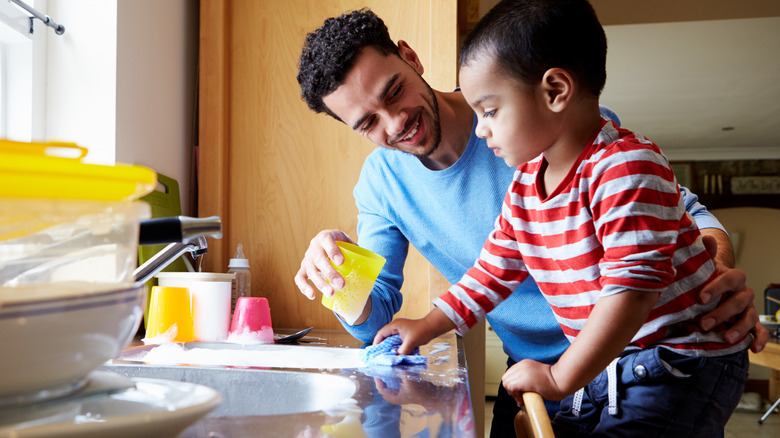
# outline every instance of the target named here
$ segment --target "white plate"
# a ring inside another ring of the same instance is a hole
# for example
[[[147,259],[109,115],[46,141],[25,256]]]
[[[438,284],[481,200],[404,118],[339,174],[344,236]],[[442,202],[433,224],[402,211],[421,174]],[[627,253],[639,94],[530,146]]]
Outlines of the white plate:
[[[0,437],[30,438],[35,437],[109,437],[113,438],[154,436],[159,437],[174,437],[219,405],[222,399],[218,392],[206,386],[183,382],[141,378],[133,378],[136,387],[115,393],[77,398],[0,412]]]

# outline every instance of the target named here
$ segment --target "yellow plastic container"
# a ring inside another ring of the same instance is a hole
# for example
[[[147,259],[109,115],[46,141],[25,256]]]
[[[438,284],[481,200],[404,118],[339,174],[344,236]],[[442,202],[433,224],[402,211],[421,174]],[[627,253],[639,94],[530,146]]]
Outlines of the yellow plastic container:
[[[340,241],[336,243],[340,248],[344,257],[344,261],[341,266],[332,265],[345,278],[345,287],[340,290],[336,290],[333,297],[322,296],[321,304],[339,314],[348,324],[353,324],[361,314],[375,282],[385,263],[385,258],[361,247],[345,242]]]
[[[83,163],[87,150],[73,144],[55,143],[27,143],[0,139],[0,288],[20,288],[32,285],[63,283],[85,285],[75,289],[104,290],[132,283],[132,272],[137,265],[138,223],[151,215],[148,204],[135,200],[155,189],[156,173],[148,168],[119,164],[113,166]]]
[[[153,190],[156,184],[156,172],[144,167],[120,164],[112,166],[84,163],[80,160],[86,155],[86,149],[73,144],[61,143],[26,143],[0,139],[0,197],[113,201],[125,201],[137,199]],[[72,155],[76,153],[77,157],[71,158],[62,155]]]

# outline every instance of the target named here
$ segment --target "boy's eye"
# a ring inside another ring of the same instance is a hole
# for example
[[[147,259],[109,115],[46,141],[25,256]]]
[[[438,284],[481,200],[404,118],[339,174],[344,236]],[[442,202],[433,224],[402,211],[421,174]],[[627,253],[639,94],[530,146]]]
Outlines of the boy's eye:
[[[496,110],[491,110],[483,113],[483,118],[487,118],[495,116]]]

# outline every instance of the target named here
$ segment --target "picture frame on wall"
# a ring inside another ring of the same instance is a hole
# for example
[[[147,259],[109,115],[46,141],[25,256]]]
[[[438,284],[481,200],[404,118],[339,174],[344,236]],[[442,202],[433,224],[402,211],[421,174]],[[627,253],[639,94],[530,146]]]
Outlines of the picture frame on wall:
[[[697,196],[697,200],[709,209],[741,207],[755,207],[780,208],[780,160],[720,160],[698,161],[671,161],[670,165],[679,184],[687,188]]]
[[[674,173],[677,180],[678,184],[683,186],[687,188],[691,188],[693,182],[691,165],[687,163],[671,163],[671,167]]]

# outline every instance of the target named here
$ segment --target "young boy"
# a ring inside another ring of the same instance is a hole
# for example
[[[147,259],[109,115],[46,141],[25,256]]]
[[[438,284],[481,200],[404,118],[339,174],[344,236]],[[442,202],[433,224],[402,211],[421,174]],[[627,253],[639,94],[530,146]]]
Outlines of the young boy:
[[[518,401],[523,391],[534,391],[551,400],[566,398],[552,424],[560,436],[718,436],[739,401],[747,376],[747,338],[734,343],[725,342],[722,331],[702,332],[694,321],[715,304],[699,305],[694,295],[717,276],[693,219],[685,212],[671,167],[654,143],[599,117],[598,98],[605,82],[606,37],[590,4],[584,0],[503,0],[488,13],[465,40],[460,59],[460,84],[465,98],[480,119],[476,132],[510,166],[520,165],[508,190],[502,211],[476,263],[455,286],[435,301],[436,308],[421,320],[397,320],[377,332],[375,342],[398,332],[404,340],[400,355],[455,327],[463,333],[499,304],[531,274],[549,302],[571,345],[554,366],[524,359],[508,370],[501,382]]]

